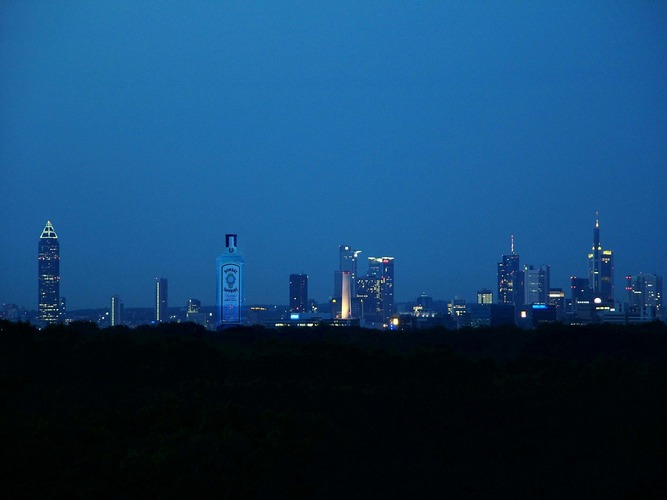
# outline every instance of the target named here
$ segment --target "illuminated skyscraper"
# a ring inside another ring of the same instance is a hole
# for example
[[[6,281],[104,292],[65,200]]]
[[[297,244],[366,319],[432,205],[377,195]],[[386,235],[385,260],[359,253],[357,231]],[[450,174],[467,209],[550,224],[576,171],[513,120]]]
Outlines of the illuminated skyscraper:
[[[158,323],[167,321],[169,317],[168,314],[168,280],[165,278],[156,278],[155,313],[155,321]]]
[[[492,304],[493,300],[492,291],[487,289],[482,289],[477,291],[477,304]]]
[[[52,223],[48,221],[41,234],[38,245],[38,303],[39,319],[46,323],[57,323],[60,319],[60,291],[59,287],[60,279],[59,266],[60,258],[58,237],[53,227]]]
[[[364,300],[364,314],[370,321],[387,322],[394,311],[394,257],[368,257],[368,263],[369,269],[365,278],[357,280],[357,294],[361,296]]]
[[[550,280],[550,266],[544,265],[536,269],[532,266],[525,266],[523,273],[523,279],[524,297],[523,304],[529,305],[532,304],[547,304],[549,300]]]
[[[186,308],[186,321],[206,326],[206,318],[205,314],[201,310],[201,301],[195,298],[187,299]]]
[[[342,272],[345,271],[350,273],[351,285],[351,298],[356,297],[357,265],[358,256],[361,252],[360,250],[356,250],[348,245],[339,245],[339,269],[334,272],[334,288],[333,297],[338,299],[342,297]]]
[[[589,266],[589,283],[595,298],[599,298],[603,301],[609,302],[613,302],[614,298],[614,271],[613,250],[603,250],[600,240],[599,218],[597,212],[594,230],[594,239],[592,252],[588,254]]]
[[[124,308],[123,304],[118,295],[114,295],[111,297],[110,318],[110,326],[118,326],[123,324],[123,318]]]
[[[641,274],[634,276],[626,276],[626,288],[628,305],[633,311],[640,312],[645,309],[652,310],[653,314],[660,313],[662,308],[662,294],[663,290],[662,283],[662,277],[654,274]]]
[[[216,279],[217,283],[216,302],[218,321],[218,326],[225,326],[238,325],[242,323],[242,309],[244,298],[244,260],[237,248],[237,234],[225,234],[226,251],[216,259]]]
[[[308,309],[308,278],[307,274],[290,274],[289,288],[290,292],[289,309],[291,313],[305,313]]]
[[[522,297],[518,297],[517,288],[520,269],[519,264],[519,255],[514,252],[514,237],[512,234],[511,239],[511,254],[502,256],[502,261],[498,263],[497,271],[498,287],[498,303],[503,304],[508,304],[517,305],[522,303]]]

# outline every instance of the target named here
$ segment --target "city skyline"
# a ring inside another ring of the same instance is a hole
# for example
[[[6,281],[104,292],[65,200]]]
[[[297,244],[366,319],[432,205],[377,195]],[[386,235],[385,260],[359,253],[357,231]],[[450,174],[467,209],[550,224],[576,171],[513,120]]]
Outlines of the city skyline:
[[[111,295],[119,294],[126,308],[150,306],[155,276],[169,278],[169,304],[182,305],[191,297],[216,304],[215,258],[225,249],[224,233],[239,233],[246,262],[246,303],[287,303],[287,277],[295,272],[309,275],[309,296],[321,302],[331,296],[338,244],[361,250],[360,259],[385,254],[396,258],[394,302],[413,300],[423,293],[448,301],[458,295],[472,302],[478,289],[497,290],[497,264],[508,251],[512,233],[523,265],[550,265],[550,286],[569,290],[571,276],[587,277],[593,215],[599,210],[603,249],[613,249],[615,298],[622,299],[626,275],[667,275],[667,195],[667,32],[667,5],[599,2],[507,5],[501,2],[480,4],[374,5],[342,1],[328,6],[279,2],[249,4],[210,2],[157,6],[141,3],[71,2],[66,9],[52,3],[8,2],[0,5],[0,62],[6,70],[0,82],[0,211],[0,302],[33,309],[37,293],[35,239],[47,219],[53,221],[61,241],[60,296],[67,297],[69,310],[108,306]]]
[[[394,308],[394,257],[368,257],[368,268],[365,276],[358,274],[358,255],[363,251],[341,244],[339,248],[339,269],[334,271],[334,293],[327,298],[339,301],[342,297],[335,292],[347,288],[349,314],[354,308],[353,303],[358,288],[361,295],[366,299],[376,294],[380,304],[386,302],[390,306],[385,312],[382,305],[375,306],[386,323]],[[546,264],[535,267],[531,264],[521,264],[519,255],[515,250],[514,234],[510,236],[510,254],[502,256],[502,261],[497,264],[497,297],[491,302],[518,306],[549,302],[550,289],[565,291],[569,288],[552,286],[550,279],[551,266]],[[629,279],[640,280],[643,275],[654,276],[661,282],[661,275],[646,273],[624,274],[626,297],[615,297],[614,286],[609,281],[614,275],[612,250],[603,250],[601,243],[599,213],[595,213],[592,252],[587,254],[589,271],[588,278],[570,277],[570,296],[591,294],[613,304],[614,301],[633,305],[632,288],[642,291],[643,285],[630,283]],[[39,317],[47,323],[57,321],[62,307],[59,291],[60,279],[60,258],[58,237],[51,221],[47,221],[39,238],[38,266],[39,289],[38,308]],[[289,277],[289,292],[287,301],[278,301],[273,304],[287,304],[291,312],[305,312],[308,304],[308,274],[291,273]],[[226,250],[217,259],[218,290],[222,290],[221,281],[226,279],[223,267],[230,263],[241,263],[241,271],[245,271],[244,256],[236,248],[237,234],[225,234]],[[155,278],[154,297],[155,322],[164,322],[168,303],[167,295],[168,279],[164,277]],[[111,296],[111,317],[120,313],[118,306],[120,299],[118,293]],[[435,297],[439,300],[463,299],[469,301],[470,297]],[[340,286],[341,273],[347,276],[347,285]],[[245,306],[253,303],[247,299],[241,299]],[[607,255],[610,261],[604,265],[603,255]],[[419,301],[416,296],[403,302]],[[353,288],[351,275],[357,275]],[[239,275],[242,290],[244,278]],[[192,293],[187,303],[190,310]],[[476,295],[479,302],[479,287]]]

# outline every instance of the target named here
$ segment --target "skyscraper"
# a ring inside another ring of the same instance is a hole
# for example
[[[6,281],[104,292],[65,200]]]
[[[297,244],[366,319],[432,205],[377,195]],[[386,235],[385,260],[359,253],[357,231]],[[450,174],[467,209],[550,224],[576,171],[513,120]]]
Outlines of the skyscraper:
[[[614,271],[613,250],[603,250],[600,240],[599,215],[596,211],[596,216],[592,252],[588,254],[589,268],[589,283],[595,298],[599,298],[603,301],[609,302],[613,302],[614,298],[614,286],[613,277]]]
[[[333,297],[337,299],[342,298],[342,272],[345,271],[350,273],[351,282],[351,298],[356,297],[357,265],[357,258],[362,251],[354,249],[348,245],[341,245],[339,247],[339,268],[334,273],[334,286]]]
[[[219,326],[238,325],[242,323],[242,309],[244,298],[244,260],[237,248],[237,234],[225,234],[226,251],[216,259],[216,306]]]
[[[59,286],[60,280],[59,266],[60,258],[58,237],[50,220],[47,222],[41,234],[38,245],[38,304],[39,318],[42,322],[49,323],[57,323],[60,319],[60,290]]]
[[[357,293],[363,300],[363,307],[364,315],[370,322],[387,322],[394,311],[394,257],[368,257],[368,271],[366,277],[357,280]]]
[[[492,291],[487,289],[482,289],[477,291],[477,304],[492,304],[493,300]]]
[[[292,313],[303,313],[307,311],[308,307],[308,276],[305,274],[290,274],[289,280],[289,291],[290,295],[289,304],[289,311]]]
[[[186,303],[186,321],[206,326],[206,318],[205,314],[201,310],[201,301],[194,298],[189,298]]]
[[[168,314],[168,283],[167,278],[156,278],[155,315],[155,321],[158,323],[167,321],[169,317]]]
[[[352,297],[355,297],[355,284],[357,276],[357,260],[358,256],[361,252],[360,250],[356,250],[347,245],[339,245],[339,270],[350,272]]]
[[[644,310],[648,310],[655,314],[660,313],[662,308],[662,294],[663,290],[662,283],[662,277],[654,274],[646,274],[640,273],[639,275],[631,276],[626,276],[626,288],[628,305],[633,312],[641,312]]]
[[[111,297],[110,318],[110,326],[118,326],[123,324],[123,318],[124,308],[123,304],[118,295],[114,295]]]
[[[519,262],[519,255],[514,252],[514,237],[512,234],[511,239],[511,251],[509,255],[502,255],[502,261],[498,263],[497,269],[498,289],[498,303],[503,304],[509,304],[516,305],[522,303],[522,298],[519,298],[517,293],[518,277],[520,271]]]
[[[530,266],[525,266],[523,273],[523,277],[524,297],[523,304],[547,304],[549,300],[550,280],[550,266],[544,265],[537,268]]]

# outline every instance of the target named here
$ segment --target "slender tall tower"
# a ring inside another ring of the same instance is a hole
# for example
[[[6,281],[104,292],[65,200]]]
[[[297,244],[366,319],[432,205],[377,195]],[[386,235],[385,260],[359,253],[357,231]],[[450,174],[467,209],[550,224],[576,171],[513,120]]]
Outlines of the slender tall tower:
[[[60,319],[60,291],[59,287],[60,279],[59,264],[60,260],[59,245],[58,237],[50,220],[46,224],[41,234],[38,245],[38,303],[39,319],[46,323],[57,323]]]
[[[511,304],[515,305],[522,302],[517,289],[519,288],[519,275],[520,271],[519,264],[519,255],[515,253],[514,246],[514,235],[511,235],[511,251],[509,255],[502,255],[502,261],[498,263],[497,269],[498,289],[498,303],[505,304]]]
[[[613,250],[603,250],[600,240],[599,213],[596,211],[596,216],[592,252],[588,254],[589,266],[589,284],[595,298],[599,298],[603,301],[614,301],[614,267]]]
[[[156,278],[155,317],[155,321],[158,323],[164,322],[168,320],[168,282],[167,278]]]
[[[341,319],[349,319],[351,316],[351,272],[347,271],[341,271],[342,275],[341,305]]]
[[[600,242],[599,217],[599,213],[596,211],[592,252],[588,255],[589,261],[589,283],[592,289],[595,293],[599,293],[601,286],[601,262],[602,248]]]
[[[124,307],[119,295],[111,295],[110,316],[110,326],[118,326],[123,324],[123,317]]]
[[[339,268],[334,273],[334,288],[333,297],[338,299],[342,297],[342,272],[345,271],[350,273],[351,281],[350,290],[351,298],[356,297],[357,264],[358,256],[361,252],[360,250],[356,250],[351,247],[352,246],[340,244],[339,247]]]
[[[216,275],[217,283],[216,302],[219,326],[234,325],[240,325],[242,322],[242,308],[244,297],[244,260],[236,247],[237,243],[237,234],[226,234],[226,251],[216,259]]]

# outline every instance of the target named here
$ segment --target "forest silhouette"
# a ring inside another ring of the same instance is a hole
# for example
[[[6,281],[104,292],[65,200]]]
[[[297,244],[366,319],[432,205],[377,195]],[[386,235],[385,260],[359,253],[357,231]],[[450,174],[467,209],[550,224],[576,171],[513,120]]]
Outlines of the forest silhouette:
[[[512,328],[451,331],[382,332],[360,329],[321,328],[307,331],[278,331],[254,327],[212,332],[190,323],[100,329],[93,323],[56,324],[40,331],[28,323],[0,322],[0,436],[5,492],[12,497],[94,497],[98,498],[181,497],[386,497],[481,496],[560,498],[567,497],[667,497],[667,325],[660,323],[630,326],[593,325],[575,328],[556,324],[528,332]]]

